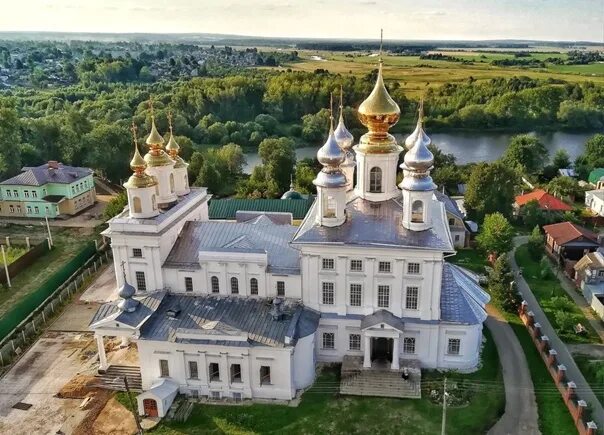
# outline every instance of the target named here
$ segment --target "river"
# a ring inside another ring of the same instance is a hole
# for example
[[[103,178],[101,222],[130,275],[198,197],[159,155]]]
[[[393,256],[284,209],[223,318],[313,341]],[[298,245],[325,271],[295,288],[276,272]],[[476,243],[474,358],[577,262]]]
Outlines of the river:
[[[435,133],[430,135],[432,142],[440,148],[443,152],[455,155],[459,164],[484,161],[492,161],[497,159],[503,154],[514,134],[502,133],[458,132],[452,133]],[[549,133],[535,133],[548,149],[550,158],[559,149],[566,149],[572,161],[582,153],[585,141],[595,133],[579,133],[551,132]],[[258,153],[246,153],[246,164],[243,171],[250,173],[255,166],[261,163]],[[295,150],[298,159],[315,158],[318,147],[302,147]],[[396,134],[398,143],[403,143],[405,136]]]

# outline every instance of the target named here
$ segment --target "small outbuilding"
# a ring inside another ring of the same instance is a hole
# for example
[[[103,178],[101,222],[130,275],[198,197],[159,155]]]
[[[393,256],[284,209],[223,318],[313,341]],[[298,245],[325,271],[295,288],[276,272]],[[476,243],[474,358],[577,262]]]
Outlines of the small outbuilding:
[[[144,415],[150,417],[159,417],[161,418],[165,416],[178,392],[178,384],[166,378],[162,378],[151,386],[151,388],[137,396],[137,402],[139,415]]]

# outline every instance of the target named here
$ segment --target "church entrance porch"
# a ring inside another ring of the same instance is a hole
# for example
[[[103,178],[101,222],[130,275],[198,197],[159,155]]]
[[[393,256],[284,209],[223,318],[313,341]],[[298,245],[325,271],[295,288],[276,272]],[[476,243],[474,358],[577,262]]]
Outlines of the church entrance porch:
[[[392,363],[393,355],[394,339],[385,337],[371,337],[371,362],[373,367],[376,364],[387,366],[388,364]]]

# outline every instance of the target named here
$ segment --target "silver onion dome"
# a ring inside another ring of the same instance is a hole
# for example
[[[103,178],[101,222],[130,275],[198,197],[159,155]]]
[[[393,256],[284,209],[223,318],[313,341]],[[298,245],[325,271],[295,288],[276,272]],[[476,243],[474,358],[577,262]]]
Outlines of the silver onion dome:
[[[352,147],[354,141],[354,137],[349,131],[346,127],[344,122],[343,115],[343,109],[340,105],[340,115],[338,124],[334,132],[335,138],[339,146],[344,150],[350,150]]]
[[[428,148],[428,146],[431,142],[428,136],[421,130],[421,134],[417,137],[416,141],[409,151],[408,150],[404,157],[404,165],[410,170],[422,172],[428,171],[433,165],[434,161],[434,157],[432,153]]]
[[[136,291],[134,287],[125,280],[123,285],[120,288],[118,292],[118,296],[123,299],[125,299],[133,297]]]
[[[419,142],[423,143],[426,148],[432,142],[423,129],[423,118],[419,118],[415,130],[407,137],[404,144],[406,149],[409,150],[417,143]]]
[[[342,171],[340,166],[344,161],[346,157],[346,153],[338,144],[335,137],[333,126],[333,117],[330,118],[330,128],[329,135],[324,145],[317,151],[317,160],[323,165],[323,169],[319,173],[313,182],[316,186],[325,187],[345,187],[347,183],[346,177]]]
[[[134,312],[139,302],[133,298],[136,289],[125,280],[124,279],[124,283],[119,290],[118,294],[121,299],[118,304],[118,308],[122,311],[127,312]]]

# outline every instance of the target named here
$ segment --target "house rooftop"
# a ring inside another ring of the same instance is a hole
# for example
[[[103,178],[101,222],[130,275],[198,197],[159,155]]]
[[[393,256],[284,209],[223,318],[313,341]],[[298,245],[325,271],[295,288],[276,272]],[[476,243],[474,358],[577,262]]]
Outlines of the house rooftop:
[[[559,245],[563,245],[577,240],[578,239],[583,238],[594,244],[598,245],[598,236],[593,232],[585,228],[569,222],[562,222],[557,224],[545,225],[543,228],[544,232],[548,235],[552,237],[555,242]]]
[[[526,194],[517,196],[515,199],[515,203],[519,206],[523,206],[532,201],[537,201],[539,205],[540,209],[550,211],[571,211],[572,207],[561,200],[548,193],[542,189],[538,189]]]
[[[93,174],[92,170],[88,168],[68,166],[57,162],[50,162],[36,167],[23,167],[21,173],[0,183],[2,185],[42,186],[50,183],[65,184],[70,184],[85,177]]]
[[[591,171],[588,177],[588,182],[594,184],[594,185],[604,177],[604,168],[595,168],[595,169]]]

